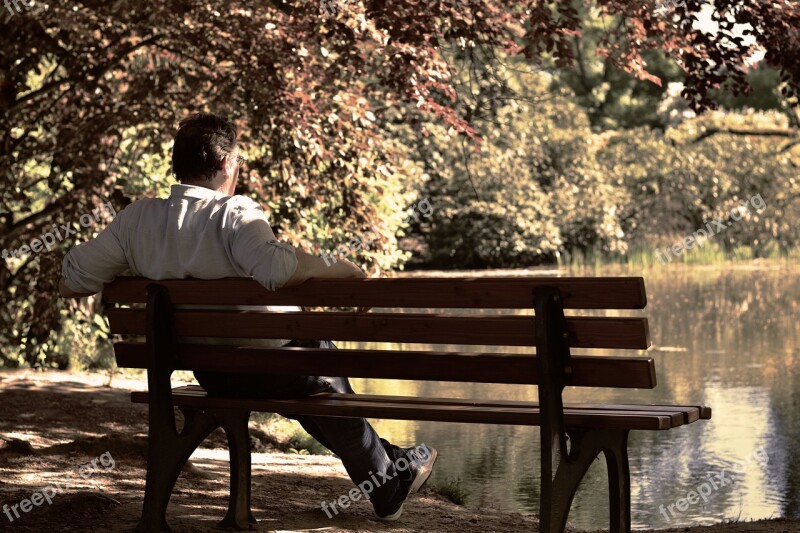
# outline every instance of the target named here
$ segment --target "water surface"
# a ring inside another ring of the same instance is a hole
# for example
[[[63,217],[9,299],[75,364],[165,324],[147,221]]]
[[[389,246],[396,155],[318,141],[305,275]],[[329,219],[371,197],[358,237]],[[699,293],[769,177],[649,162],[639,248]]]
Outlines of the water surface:
[[[711,524],[730,519],[742,520],[775,517],[800,518],[800,377],[795,367],[800,361],[800,268],[791,264],[765,264],[760,265],[700,266],[667,265],[642,271],[613,267],[581,272],[559,271],[558,275],[644,275],[648,297],[648,308],[640,314],[649,318],[653,347],[646,353],[656,360],[658,384],[655,390],[566,389],[565,400],[579,402],[702,403],[713,407],[713,419],[664,432],[631,432],[630,443],[633,527],[642,528]],[[399,444],[427,443],[441,450],[432,484],[458,478],[470,494],[467,506],[537,513],[539,492],[539,428],[385,420],[374,422],[380,434]],[[536,387],[355,379],[356,392],[503,399],[536,400]],[[607,528],[607,480],[602,461],[595,461],[575,499],[570,516],[571,524],[585,528]],[[553,271],[525,271],[529,275],[553,275]],[[413,344],[409,349],[444,348]]]

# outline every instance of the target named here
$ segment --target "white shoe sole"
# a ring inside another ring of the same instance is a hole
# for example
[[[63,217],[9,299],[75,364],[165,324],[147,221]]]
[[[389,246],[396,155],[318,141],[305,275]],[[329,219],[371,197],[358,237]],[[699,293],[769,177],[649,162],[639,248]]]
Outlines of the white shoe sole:
[[[409,495],[416,493],[422,488],[429,478],[432,472],[438,454],[437,449],[425,447],[430,451],[431,455],[427,461],[419,467],[420,469],[418,474],[411,486],[409,490]]]
[[[382,517],[374,513],[377,519],[381,521],[388,522],[392,522],[398,520],[402,514],[403,510],[403,504],[401,504],[400,508],[393,514]]]

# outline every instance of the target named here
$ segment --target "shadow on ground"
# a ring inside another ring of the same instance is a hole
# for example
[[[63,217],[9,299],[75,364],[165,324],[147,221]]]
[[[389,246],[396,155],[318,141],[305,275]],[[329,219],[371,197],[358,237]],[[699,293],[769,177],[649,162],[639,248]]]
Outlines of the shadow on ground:
[[[107,376],[27,371],[0,371],[0,506],[8,505],[8,515],[0,513],[0,531],[132,532],[140,515],[146,468],[147,406],[129,403],[130,389],[142,390],[145,380],[115,379],[109,388]],[[536,520],[519,514],[499,513],[489,509],[480,512],[455,505],[426,490],[407,503],[402,520],[388,525],[373,519],[370,503],[359,500],[330,520],[321,509],[321,502],[337,499],[353,487],[337,458],[328,456],[310,456],[256,452],[253,456],[253,511],[259,523],[255,531],[288,531],[365,532],[369,531],[498,532],[536,531]],[[177,482],[167,517],[174,532],[218,531],[215,524],[226,514],[228,491],[228,464],[224,433],[218,429],[195,454]],[[24,509],[19,503],[50,491],[50,503],[39,496],[40,505]]]

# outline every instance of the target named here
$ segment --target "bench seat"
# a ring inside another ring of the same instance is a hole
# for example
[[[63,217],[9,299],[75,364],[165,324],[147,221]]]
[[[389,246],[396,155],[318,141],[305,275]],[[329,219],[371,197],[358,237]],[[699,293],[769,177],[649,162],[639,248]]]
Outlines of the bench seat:
[[[539,403],[524,401],[499,401],[355,394],[324,393],[301,399],[279,400],[273,399],[227,398],[209,396],[201,386],[191,385],[173,389],[173,405],[203,409],[239,409],[297,415],[349,416],[356,417],[449,422],[501,424],[536,426],[540,425]],[[596,429],[667,430],[703,419],[710,419],[711,408],[700,406],[606,404],[567,404],[563,405],[565,423],[568,429]],[[148,403],[148,392],[133,392],[131,396],[134,403]]]

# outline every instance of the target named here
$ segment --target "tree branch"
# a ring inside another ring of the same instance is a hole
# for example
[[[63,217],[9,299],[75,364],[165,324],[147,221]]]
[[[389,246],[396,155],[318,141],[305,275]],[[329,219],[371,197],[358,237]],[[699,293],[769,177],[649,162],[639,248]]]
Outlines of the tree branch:
[[[45,84],[38,89],[30,92],[20,97],[8,108],[7,112],[11,112],[28,101],[40,95],[48,92],[52,89],[66,83],[84,81],[87,77],[85,72],[61,79],[57,79]],[[163,34],[156,34],[134,45],[129,46],[103,64],[92,69],[91,74],[98,78],[110,69],[114,65],[138,49],[156,42],[164,36]]]
[[[62,202],[65,196],[63,196],[58,198],[36,213],[34,213],[17,222],[12,224],[10,229],[4,237],[2,242],[6,243],[12,241],[15,237],[21,233],[26,226],[35,222],[58,210],[63,208]]]
[[[800,140],[796,140],[788,143],[781,148],[778,152],[779,153],[784,153],[788,151],[794,147],[800,145]]]
[[[719,133],[724,133],[733,135],[746,136],[775,137],[779,137],[792,138],[798,136],[799,132],[795,129],[775,128],[752,129],[748,128],[719,128],[713,127],[706,130],[690,143],[695,144],[707,138]]]

